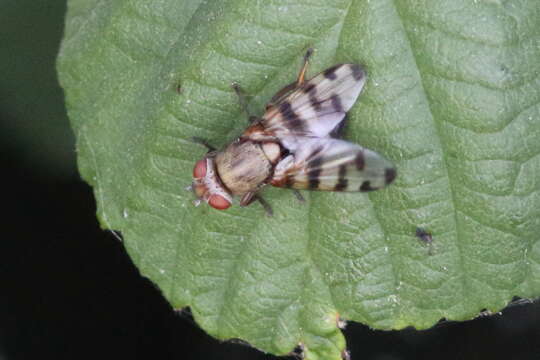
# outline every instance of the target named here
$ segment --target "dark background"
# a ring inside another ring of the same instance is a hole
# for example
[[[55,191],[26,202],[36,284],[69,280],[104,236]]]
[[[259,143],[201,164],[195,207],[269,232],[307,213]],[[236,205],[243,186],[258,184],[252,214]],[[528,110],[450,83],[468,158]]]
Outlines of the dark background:
[[[100,230],[95,217],[95,205],[92,191],[78,176],[75,163],[74,139],[65,112],[62,92],[57,82],[54,63],[63,29],[65,1],[5,0],[0,15],[0,136],[2,177],[5,181],[1,198],[4,210],[2,239],[0,243],[0,359],[106,359],[111,358],[150,359],[267,359],[274,358],[243,345],[219,342],[208,336],[194,324],[188,314],[175,314],[154,286],[138,274],[119,241],[109,232]],[[503,313],[462,323],[443,323],[428,331],[407,330],[398,332],[373,331],[362,325],[351,323],[344,332],[354,359],[540,359],[540,307],[536,304],[510,306]]]

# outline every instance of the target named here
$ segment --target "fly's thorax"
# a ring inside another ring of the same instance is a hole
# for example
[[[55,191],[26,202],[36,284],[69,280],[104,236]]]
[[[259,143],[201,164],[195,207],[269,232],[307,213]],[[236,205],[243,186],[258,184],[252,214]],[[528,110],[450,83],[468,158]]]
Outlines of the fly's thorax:
[[[216,171],[215,163],[213,157],[206,157],[197,162],[193,171],[193,181],[192,188],[199,199],[203,200],[216,209],[223,210],[228,208],[232,203],[232,196],[222,184]]]
[[[281,149],[277,143],[260,143],[249,140],[242,139],[232,143],[223,151],[218,153],[215,158],[216,166],[217,171],[221,180],[227,189],[234,195],[241,195],[249,192],[258,190],[270,176],[273,170],[273,164],[280,155]]]

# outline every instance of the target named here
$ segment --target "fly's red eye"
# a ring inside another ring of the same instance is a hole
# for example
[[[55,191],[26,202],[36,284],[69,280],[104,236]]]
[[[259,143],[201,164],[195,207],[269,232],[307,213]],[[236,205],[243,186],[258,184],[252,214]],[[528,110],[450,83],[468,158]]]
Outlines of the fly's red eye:
[[[200,179],[205,177],[206,176],[207,168],[207,164],[206,159],[202,159],[202,160],[197,161],[193,170],[193,177],[197,179]]]
[[[223,196],[215,194],[214,194],[212,195],[211,195],[208,201],[208,204],[214,208],[220,210],[224,210],[230,207],[231,206],[231,202],[223,197]]]

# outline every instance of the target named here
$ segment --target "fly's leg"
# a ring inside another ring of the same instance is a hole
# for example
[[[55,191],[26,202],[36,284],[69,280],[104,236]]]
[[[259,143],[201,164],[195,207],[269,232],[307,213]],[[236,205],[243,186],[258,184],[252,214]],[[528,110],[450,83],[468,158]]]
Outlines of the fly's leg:
[[[273,216],[273,212],[272,208],[268,202],[263,198],[259,195],[255,195],[255,200],[259,201],[262,206],[264,209],[268,217],[269,216]]]
[[[289,93],[293,91],[299,87],[304,83],[309,59],[313,53],[313,49],[309,48],[304,56],[304,61],[302,66],[297,77],[296,81],[292,82],[281,89],[274,95],[266,106],[267,110],[275,104],[279,103],[282,98],[286,97]]]
[[[251,115],[248,108],[246,96],[239,84],[233,82],[232,87],[239,99],[239,102],[243,110],[246,114],[248,117],[248,122],[251,124],[257,121],[258,117]]]
[[[267,110],[275,104],[279,103],[281,99],[287,95],[292,91],[303,85],[305,81],[305,77],[309,63],[309,59],[313,53],[313,49],[309,48],[304,56],[303,64],[301,68],[297,77],[296,81],[289,84],[284,87],[280,90],[274,95],[266,106]],[[248,116],[249,123],[253,123],[259,119],[258,117],[250,115],[247,105],[247,103],[245,95],[240,87],[236,82],[232,86],[236,93],[239,98],[240,103],[244,111]]]
[[[215,151],[216,151],[216,148],[209,144],[206,140],[199,137],[192,137],[192,141],[198,144],[200,144],[206,147],[208,151],[208,153]]]
[[[304,56],[304,62],[302,67],[298,75],[296,83],[297,87],[299,87],[303,84],[305,80],[305,76],[307,69],[309,61],[309,59],[313,53],[313,49],[309,48]]]
[[[297,199],[300,203],[305,203],[305,198],[303,196],[298,190],[294,189],[293,188],[293,193]]]
[[[240,206],[244,207],[249,205],[254,201],[256,200],[260,202],[264,209],[268,217],[269,216],[273,216],[273,212],[272,208],[269,203],[265,200],[259,195],[254,192],[249,192],[245,194],[244,194],[240,200]]]

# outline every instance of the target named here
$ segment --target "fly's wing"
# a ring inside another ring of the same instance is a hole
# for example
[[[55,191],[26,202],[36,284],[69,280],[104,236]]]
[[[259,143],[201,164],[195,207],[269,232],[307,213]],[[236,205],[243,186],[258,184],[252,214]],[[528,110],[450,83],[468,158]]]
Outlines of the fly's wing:
[[[396,176],[396,170],[393,164],[375,152],[346,141],[330,138],[301,138],[296,153],[287,156],[277,164],[271,182],[272,186],[300,189],[331,191],[358,191],[365,192],[380,189],[392,183]]]
[[[328,69],[296,88],[272,100],[261,120],[266,131],[281,139],[301,137],[316,137],[323,138],[328,136],[343,120],[347,111],[352,107],[364,86],[366,78],[365,73],[359,65],[353,64],[339,64]]]

